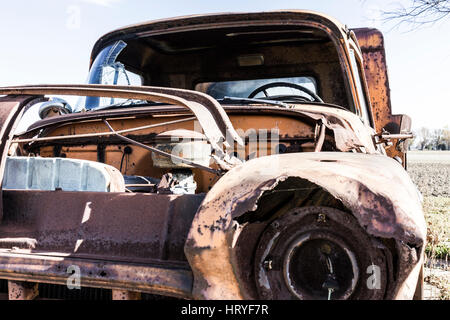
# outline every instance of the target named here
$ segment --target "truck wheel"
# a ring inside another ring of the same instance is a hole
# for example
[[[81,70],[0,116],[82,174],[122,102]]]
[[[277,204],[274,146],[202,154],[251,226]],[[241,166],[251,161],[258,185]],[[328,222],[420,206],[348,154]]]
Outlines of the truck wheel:
[[[376,246],[374,242],[360,226],[354,217],[348,213],[333,208],[323,207],[301,207],[293,210],[270,223],[261,235],[255,254],[254,267],[254,275],[259,298],[266,299],[317,299],[321,300],[364,299],[383,299],[385,295],[388,277],[386,259],[383,251]]]

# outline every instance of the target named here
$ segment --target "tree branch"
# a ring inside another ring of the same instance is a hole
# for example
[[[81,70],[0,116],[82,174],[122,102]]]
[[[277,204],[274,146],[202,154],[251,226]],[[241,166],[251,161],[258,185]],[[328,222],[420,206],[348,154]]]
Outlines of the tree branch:
[[[392,11],[382,11],[385,21],[397,21],[396,27],[397,26],[404,23],[416,26],[430,24],[432,24],[444,18],[450,14],[450,0],[413,0],[409,7],[402,6]]]

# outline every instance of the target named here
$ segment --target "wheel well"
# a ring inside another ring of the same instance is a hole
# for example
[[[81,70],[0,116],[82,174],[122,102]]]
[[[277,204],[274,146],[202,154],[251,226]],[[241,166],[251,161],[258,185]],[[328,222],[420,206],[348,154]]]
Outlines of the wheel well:
[[[253,280],[255,276],[253,262],[254,256],[262,236],[273,221],[280,218],[295,208],[310,207],[324,207],[333,208],[349,214],[354,217],[352,213],[340,200],[336,198],[323,188],[308,180],[296,177],[290,177],[279,183],[275,188],[266,191],[262,194],[257,203],[256,210],[247,212],[233,219],[240,224],[243,228],[233,254],[234,265],[240,265],[236,270],[240,279],[240,284],[242,291],[246,293],[247,298],[261,298],[258,294]],[[386,259],[389,282],[394,281],[395,275],[395,266],[394,268],[396,252],[386,242],[391,245],[392,239],[376,239],[375,241],[379,244],[386,255]],[[387,284],[390,290],[391,284]]]
[[[297,207],[316,206],[332,207],[346,212],[350,212],[341,201],[333,196],[327,191],[311,181],[297,177],[290,177],[281,182],[273,189],[265,191],[259,199],[257,203],[257,210],[248,212],[234,219],[240,224],[257,222],[270,221],[281,216],[293,208]]]

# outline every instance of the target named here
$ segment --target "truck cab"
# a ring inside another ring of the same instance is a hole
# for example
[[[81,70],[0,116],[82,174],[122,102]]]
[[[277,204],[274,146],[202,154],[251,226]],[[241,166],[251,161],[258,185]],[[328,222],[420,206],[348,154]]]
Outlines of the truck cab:
[[[44,295],[65,299],[74,291],[63,290],[73,272],[78,275],[82,298],[90,289],[109,299],[149,298],[155,295],[195,299],[420,299],[426,228],[419,195],[406,170],[406,140],[410,135],[411,120],[407,115],[392,115],[383,36],[377,29],[349,29],[329,16],[309,11],[288,11],[199,15],[159,20],[118,29],[101,37],[93,47],[87,85],[41,85],[0,88],[1,157],[2,199],[0,226],[0,275],[9,298],[33,298]],[[39,108],[40,119],[22,130],[21,119],[32,107]],[[71,105],[63,97],[78,96],[78,101]]]

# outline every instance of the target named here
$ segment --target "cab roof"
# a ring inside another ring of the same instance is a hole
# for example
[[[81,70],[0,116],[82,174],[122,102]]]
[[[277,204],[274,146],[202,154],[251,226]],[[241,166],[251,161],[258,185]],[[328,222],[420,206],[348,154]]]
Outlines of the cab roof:
[[[319,29],[325,32],[332,38],[336,40],[343,38],[348,32],[346,27],[335,19],[331,17],[321,13],[305,10],[282,10],[275,11],[244,13],[220,13],[193,15],[162,19],[145,22],[124,27],[110,32],[101,37],[94,46],[91,56],[91,64],[96,56],[102,48],[115,41],[120,40],[143,38],[157,35],[190,31],[197,30],[228,28],[247,26],[251,27],[256,26],[266,27],[278,25],[289,26],[300,26]]]

